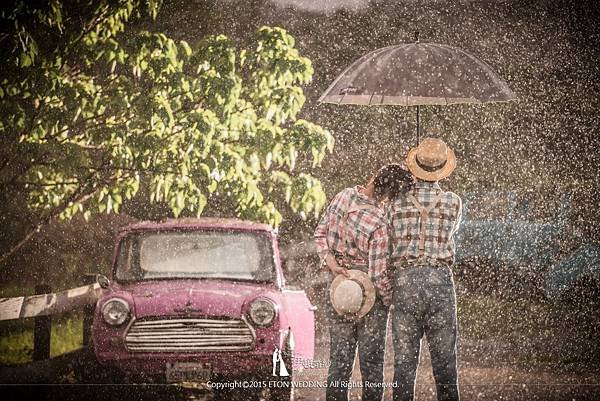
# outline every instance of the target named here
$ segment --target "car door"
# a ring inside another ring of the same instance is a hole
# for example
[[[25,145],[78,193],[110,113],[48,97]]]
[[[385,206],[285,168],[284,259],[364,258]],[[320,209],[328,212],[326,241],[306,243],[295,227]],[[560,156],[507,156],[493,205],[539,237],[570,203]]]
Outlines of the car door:
[[[294,357],[312,360],[314,356],[315,334],[315,322],[314,313],[316,309],[312,304],[303,290],[295,287],[286,287],[282,290],[284,302],[287,324],[291,330],[294,353]]]

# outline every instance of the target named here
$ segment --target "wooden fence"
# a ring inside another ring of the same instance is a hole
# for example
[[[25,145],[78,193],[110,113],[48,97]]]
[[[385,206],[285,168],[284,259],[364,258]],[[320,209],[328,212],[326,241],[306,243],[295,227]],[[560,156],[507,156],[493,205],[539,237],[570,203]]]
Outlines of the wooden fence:
[[[0,321],[30,318],[34,318],[34,337],[33,360],[38,361],[50,358],[51,320],[51,316],[65,313],[79,308],[83,308],[83,343],[84,347],[89,345],[95,305],[99,296],[103,290],[98,283],[94,283],[63,291],[52,293],[51,287],[47,285],[36,285],[35,290],[35,295],[7,298],[0,298]],[[94,276],[86,274],[85,281],[90,282]]]

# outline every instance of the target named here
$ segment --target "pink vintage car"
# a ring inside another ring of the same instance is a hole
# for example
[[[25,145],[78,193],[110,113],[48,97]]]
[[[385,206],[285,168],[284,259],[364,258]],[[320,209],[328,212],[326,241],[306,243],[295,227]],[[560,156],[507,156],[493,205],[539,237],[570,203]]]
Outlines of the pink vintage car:
[[[147,222],[128,226],[120,232],[117,240],[112,283],[105,278],[100,283],[106,290],[98,302],[93,325],[93,341],[95,353],[100,363],[147,380],[173,382],[206,382],[210,384],[242,378],[290,381],[292,370],[300,368],[296,361],[314,358],[314,308],[304,291],[286,286],[275,232],[267,225],[233,219],[214,219],[172,220],[161,223]],[[290,386],[278,386],[280,390],[271,392],[274,398],[289,398]],[[290,376],[281,375],[281,361],[285,366]]]

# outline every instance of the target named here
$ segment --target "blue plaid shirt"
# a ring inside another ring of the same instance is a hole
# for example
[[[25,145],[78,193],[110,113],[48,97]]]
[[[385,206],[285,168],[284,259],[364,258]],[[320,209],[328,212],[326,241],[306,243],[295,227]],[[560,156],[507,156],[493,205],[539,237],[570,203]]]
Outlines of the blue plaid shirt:
[[[440,263],[450,264],[454,263],[455,249],[454,235],[458,229],[462,214],[462,202],[459,196],[451,192],[444,192],[436,182],[417,181],[406,195],[402,195],[388,206],[386,213],[390,229],[390,256],[392,265],[421,261],[429,263]],[[429,217],[423,228],[425,232],[421,232],[421,220],[420,211],[409,198],[408,193],[412,195],[422,207],[432,207],[428,214]],[[419,248],[420,237],[424,234],[424,248],[422,254]],[[442,194],[436,206],[431,204],[441,193]]]

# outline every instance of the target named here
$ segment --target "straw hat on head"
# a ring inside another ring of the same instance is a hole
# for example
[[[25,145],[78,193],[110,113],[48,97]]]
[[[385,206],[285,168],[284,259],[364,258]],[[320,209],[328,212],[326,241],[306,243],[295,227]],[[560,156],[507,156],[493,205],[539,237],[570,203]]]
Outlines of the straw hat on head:
[[[406,163],[407,167],[415,177],[425,181],[438,181],[447,177],[453,172],[456,167],[456,158],[453,150],[448,147],[445,142],[440,139],[428,137],[423,139],[419,145],[415,148],[410,149],[406,158]]]
[[[366,315],[374,305],[376,296],[376,290],[370,278],[365,272],[358,270],[348,270],[349,278],[341,274],[337,275],[332,282],[330,288],[330,300],[333,307],[338,314],[347,318],[354,319],[359,319]]]

